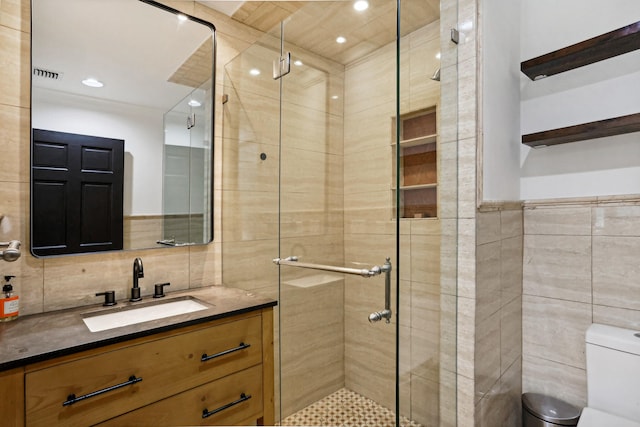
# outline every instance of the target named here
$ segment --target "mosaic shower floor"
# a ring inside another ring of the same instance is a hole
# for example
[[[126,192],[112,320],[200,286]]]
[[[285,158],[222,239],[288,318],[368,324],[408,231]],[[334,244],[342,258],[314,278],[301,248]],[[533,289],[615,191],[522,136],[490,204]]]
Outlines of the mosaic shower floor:
[[[343,427],[395,427],[395,415],[392,411],[381,406],[373,401],[347,389],[343,388],[297,412],[284,419],[280,425],[285,426],[320,426]],[[421,425],[401,416],[401,427],[422,427]]]

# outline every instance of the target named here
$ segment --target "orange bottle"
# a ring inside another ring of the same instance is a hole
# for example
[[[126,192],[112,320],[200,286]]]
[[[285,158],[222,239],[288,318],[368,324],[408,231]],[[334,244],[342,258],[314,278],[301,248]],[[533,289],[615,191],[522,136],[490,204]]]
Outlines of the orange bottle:
[[[0,321],[8,321],[17,319],[19,312],[19,296],[13,294],[13,287],[10,282],[15,276],[8,275],[4,277],[6,282],[2,289],[3,296],[0,300]]]

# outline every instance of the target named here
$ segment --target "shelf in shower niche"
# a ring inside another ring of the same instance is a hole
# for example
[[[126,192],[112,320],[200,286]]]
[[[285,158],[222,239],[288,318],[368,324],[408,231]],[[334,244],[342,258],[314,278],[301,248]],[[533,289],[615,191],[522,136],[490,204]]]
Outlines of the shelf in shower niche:
[[[433,135],[428,135],[400,141],[400,145],[405,148],[422,145],[435,144],[437,141],[437,134],[431,134]],[[395,146],[395,142],[391,144]]]
[[[636,113],[629,115],[597,121],[551,130],[524,135],[522,137],[522,144],[527,145],[533,148],[555,145],[598,138],[636,132],[640,131],[640,113]]]
[[[640,49],[640,21],[578,43],[526,61],[521,63],[521,71],[532,80],[536,80],[567,71]]]

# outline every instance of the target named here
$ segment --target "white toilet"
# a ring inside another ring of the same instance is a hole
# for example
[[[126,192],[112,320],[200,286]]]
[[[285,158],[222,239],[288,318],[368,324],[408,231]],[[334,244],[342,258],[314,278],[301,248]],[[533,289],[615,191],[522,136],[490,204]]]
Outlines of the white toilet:
[[[588,329],[586,335],[586,358],[588,397],[587,406],[583,411],[578,423],[578,427],[640,427],[640,336],[635,336],[636,331],[598,324],[592,324]]]

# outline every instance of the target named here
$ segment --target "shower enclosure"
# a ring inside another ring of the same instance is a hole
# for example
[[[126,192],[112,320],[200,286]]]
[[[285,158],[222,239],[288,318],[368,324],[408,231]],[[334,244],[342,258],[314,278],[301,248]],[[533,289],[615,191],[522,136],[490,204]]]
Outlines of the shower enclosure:
[[[170,110],[163,115],[164,129],[163,164],[163,210],[162,239],[158,243],[175,246],[211,241],[211,223],[208,219],[211,215],[211,189],[203,184],[211,180],[210,152],[213,143],[207,135],[211,135],[210,111],[206,111],[211,108],[205,100],[211,88],[210,80],[181,100]]]
[[[456,426],[457,146],[457,49],[449,34],[457,16],[457,2],[370,0],[368,10],[357,11],[349,1],[288,2],[292,14],[225,65],[222,157],[222,235],[223,283],[278,298],[276,329],[276,415],[281,425]],[[441,69],[440,80],[431,79],[437,69]]]

